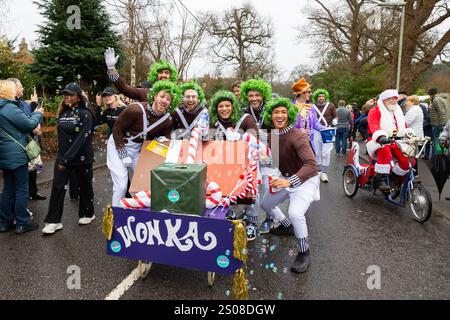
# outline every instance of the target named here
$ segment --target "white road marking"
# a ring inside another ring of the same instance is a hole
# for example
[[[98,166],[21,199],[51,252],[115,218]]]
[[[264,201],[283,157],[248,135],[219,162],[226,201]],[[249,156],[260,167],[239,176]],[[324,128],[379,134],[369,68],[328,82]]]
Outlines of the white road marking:
[[[139,273],[139,266],[132,271],[130,275],[121,282],[105,299],[106,300],[119,300],[128,289],[140,278]]]

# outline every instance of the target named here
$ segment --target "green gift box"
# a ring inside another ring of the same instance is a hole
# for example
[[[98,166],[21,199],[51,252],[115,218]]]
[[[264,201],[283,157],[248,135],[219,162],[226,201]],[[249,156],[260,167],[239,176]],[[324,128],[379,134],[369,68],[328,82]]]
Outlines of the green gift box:
[[[166,210],[173,213],[189,214],[202,216],[205,210],[207,168],[207,164],[178,164],[166,163],[154,168],[151,172],[151,196],[152,200],[151,207],[153,211],[161,211]]]

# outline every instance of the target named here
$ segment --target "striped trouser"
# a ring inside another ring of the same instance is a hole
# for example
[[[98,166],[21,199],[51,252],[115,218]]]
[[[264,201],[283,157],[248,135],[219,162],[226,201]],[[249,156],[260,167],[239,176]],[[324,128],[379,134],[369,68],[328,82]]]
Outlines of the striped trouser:
[[[308,239],[308,232],[305,214],[312,202],[320,200],[320,188],[319,190],[320,183],[319,176],[315,176],[302,183],[298,188],[287,188],[275,194],[268,192],[264,195],[261,205],[262,209],[268,213],[273,213],[272,209],[282,202],[288,199],[290,200],[288,212],[290,220],[294,228],[295,234],[299,241],[300,251],[305,252],[309,246]],[[282,213],[274,217],[274,220],[281,222],[286,221],[284,214],[280,211]]]

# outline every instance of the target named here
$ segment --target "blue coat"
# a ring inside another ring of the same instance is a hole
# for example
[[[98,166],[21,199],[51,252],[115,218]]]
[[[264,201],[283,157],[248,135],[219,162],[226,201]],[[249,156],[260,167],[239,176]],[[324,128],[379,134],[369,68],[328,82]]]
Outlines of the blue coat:
[[[33,113],[30,115],[26,115],[24,111],[19,107],[16,101],[0,99],[0,127],[25,147],[28,143],[28,136],[42,121],[42,113]],[[9,170],[14,170],[28,162],[26,151],[10,138],[0,129],[0,169]]]

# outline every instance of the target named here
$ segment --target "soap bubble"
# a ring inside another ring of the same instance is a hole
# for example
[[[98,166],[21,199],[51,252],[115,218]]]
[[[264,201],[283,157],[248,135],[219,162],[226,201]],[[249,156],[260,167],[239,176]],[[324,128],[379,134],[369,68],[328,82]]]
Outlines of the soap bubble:
[[[81,156],[80,159],[81,161],[85,161],[85,157],[83,156]]]
[[[79,126],[78,128],[77,126],[75,129],[75,132],[79,132],[80,130]]]
[[[230,290],[227,290],[225,294],[227,295],[225,296],[230,296]]]
[[[83,77],[79,74],[77,76],[78,81],[79,80]]]
[[[61,82],[63,79],[63,77],[61,76],[59,76],[55,79],[59,82]]]
[[[288,270],[286,267],[284,268],[283,269],[283,273],[286,274]]]
[[[294,252],[291,248],[288,253],[290,255],[288,256],[293,256],[294,254]]]
[[[225,252],[226,256],[229,256],[231,254],[230,250],[226,250],[226,254]]]
[[[254,274],[254,271],[252,270],[250,270],[249,274],[252,275]]]
[[[283,295],[280,291],[277,296],[278,301],[279,300],[282,300],[283,299]]]

